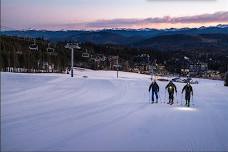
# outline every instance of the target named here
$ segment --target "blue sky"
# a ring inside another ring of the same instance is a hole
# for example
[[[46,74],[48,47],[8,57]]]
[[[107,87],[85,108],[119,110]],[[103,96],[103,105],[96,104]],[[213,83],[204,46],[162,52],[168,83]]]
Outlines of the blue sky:
[[[3,26],[5,26],[17,29],[37,28],[44,29],[52,29],[71,28],[75,29],[94,28],[87,25],[99,21],[99,23],[103,20],[112,22],[117,19],[123,19],[127,20],[132,19],[140,21],[149,18],[163,18],[164,16],[173,17],[186,17],[198,15],[211,14],[218,12],[228,12],[228,0],[1,0],[1,22]],[[177,27],[199,25],[196,23],[189,23],[186,25],[182,23],[176,23],[168,24],[167,22],[163,23],[152,23],[143,25],[139,24],[135,25],[131,24],[129,28],[152,27],[166,27],[172,26]],[[205,23],[205,25],[217,24],[217,22],[210,22]],[[226,17],[223,23],[227,23]],[[120,27],[126,27],[126,25],[120,25]],[[109,28],[106,24],[104,28]],[[223,22],[219,20],[218,24]]]

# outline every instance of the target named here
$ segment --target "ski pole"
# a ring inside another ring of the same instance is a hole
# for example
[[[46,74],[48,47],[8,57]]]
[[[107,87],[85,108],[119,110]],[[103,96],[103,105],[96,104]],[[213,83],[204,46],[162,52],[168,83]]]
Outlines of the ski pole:
[[[183,101],[182,102],[183,98],[183,94],[182,92],[181,99],[181,106],[184,104],[182,103]]]
[[[159,91],[158,93],[158,97],[160,102],[161,102],[161,99]]]
[[[192,104],[194,107],[194,98],[192,94]]]
[[[149,105],[150,103],[150,90],[148,94],[149,96]]]
[[[166,88],[165,90],[165,97],[164,104],[167,96],[166,93]]]
[[[178,104],[177,92],[176,95],[176,103]]]

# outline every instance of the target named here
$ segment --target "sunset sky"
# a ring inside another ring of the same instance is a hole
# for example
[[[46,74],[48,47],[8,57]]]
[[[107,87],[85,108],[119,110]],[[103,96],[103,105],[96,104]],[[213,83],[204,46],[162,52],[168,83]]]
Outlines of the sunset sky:
[[[174,27],[178,28],[185,27],[190,27],[207,26],[221,24],[228,24],[228,0],[1,0],[1,22],[2,28],[17,29],[28,29],[32,28],[39,29],[55,30],[68,29],[82,29],[84,30],[110,28],[167,28]]]

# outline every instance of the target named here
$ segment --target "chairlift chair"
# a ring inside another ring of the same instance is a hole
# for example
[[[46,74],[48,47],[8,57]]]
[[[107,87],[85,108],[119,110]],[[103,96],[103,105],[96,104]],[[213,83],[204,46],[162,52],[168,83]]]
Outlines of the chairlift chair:
[[[29,49],[32,51],[38,51],[38,46],[35,41],[34,39],[34,43],[29,46]]]
[[[107,60],[108,59],[104,56],[102,56],[101,58],[101,62],[102,60],[103,62]]]
[[[91,57],[90,56],[89,53],[82,53],[82,57],[87,58]]]
[[[51,48],[47,48],[47,52],[51,54],[55,52],[55,49]]]
[[[89,58],[90,56],[90,55],[87,51],[86,49],[86,52],[83,52],[82,55],[83,58]]]
[[[54,48],[49,48],[48,47],[47,52],[49,55],[53,55],[56,56],[57,54],[57,53]]]
[[[38,45],[34,44],[31,44],[29,47],[30,50],[33,51],[38,51]]]
[[[48,48],[46,49],[48,54],[52,55],[53,54],[55,53],[55,49],[50,47],[50,44],[48,44]]]

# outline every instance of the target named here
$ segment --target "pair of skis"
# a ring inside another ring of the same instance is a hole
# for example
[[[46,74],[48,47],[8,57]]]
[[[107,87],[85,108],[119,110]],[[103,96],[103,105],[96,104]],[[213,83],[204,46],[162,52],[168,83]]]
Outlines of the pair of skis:
[[[184,106],[188,107],[186,104],[182,104],[182,101],[180,105],[178,102],[176,102],[172,103],[172,104],[168,102],[153,102],[149,100],[149,104],[159,104],[159,103],[163,104],[167,104],[172,106],[176,106],[181,105],[179,106]],[[193,102],[189,105],[192,105],[190,107],[195,105]]]
[[[149,103],[152,104],[158,104],[159,102],[150,101]]]

